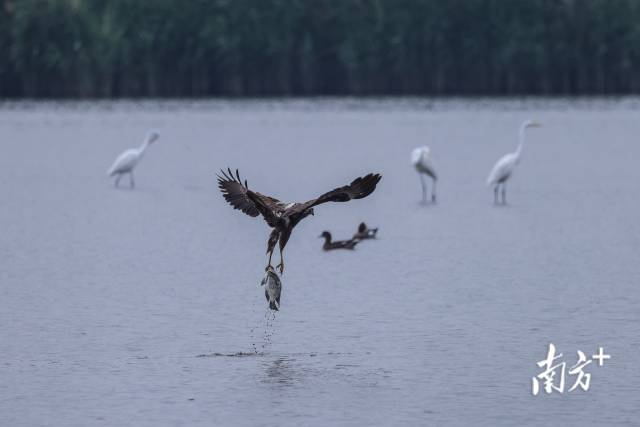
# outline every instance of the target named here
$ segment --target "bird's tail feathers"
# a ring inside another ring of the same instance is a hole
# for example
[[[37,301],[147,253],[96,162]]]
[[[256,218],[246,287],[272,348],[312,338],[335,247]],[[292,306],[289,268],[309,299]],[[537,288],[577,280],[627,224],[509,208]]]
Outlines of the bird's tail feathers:
[[[272,310],[277,311],[279,311],[279,299],[276,299],[272,300],[269,295],[268,291],[265,288],[265,297],[269,304],[269,308]]]
[[[486,186],[488,187],[496,183],[496,173],[493,169],[487,178],[486,182]]]

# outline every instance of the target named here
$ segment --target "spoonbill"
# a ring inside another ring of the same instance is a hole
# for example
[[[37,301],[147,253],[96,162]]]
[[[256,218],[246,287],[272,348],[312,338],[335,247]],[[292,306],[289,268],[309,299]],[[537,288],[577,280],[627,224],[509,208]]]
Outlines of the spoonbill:
[[[126,150],[118,156],[107,172],[109,177],[117,176],[115,182],[115,186],[118,187],[122,175],[129,174],[129,180],[131,189],[135,187],[135,183],[133,175],[133,170],[143,157],[148,147],[159,138],[159,133],[155,131],[149,131],[146,136],[144,141],[140,147]]]
[[[521,125],[519,131],[519,142],[515,152],[506,154],[497,161],[490,173],[487,179],[487,186],[494,186],[494,204],[499,204],[498,194],[501,187],[502,199],[502,203],[506,205],[506,182],[511,176],[516,166],[519,162],[521,157],[525,139],[525,132],[527,128],[534,127],[541,127],[541,124],[531,120],[526,120]]]
[[[436,201],[436,187],[437,175],[431,159],[431,152],[430,148],[426,146],[422,146],[414,149],[411,156],[411,162],[412,164],[419,174],[421,181],[423,197],[422,202],[427,203],[427,184],[423,175],[428,175],[433,180],[431,200],[434,204]]]

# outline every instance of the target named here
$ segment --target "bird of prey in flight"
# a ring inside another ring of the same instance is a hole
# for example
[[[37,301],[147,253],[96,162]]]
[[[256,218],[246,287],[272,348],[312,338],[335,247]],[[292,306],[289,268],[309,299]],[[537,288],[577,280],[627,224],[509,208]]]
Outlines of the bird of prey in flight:
[[[283,250],[287,243],[294,227],[303,219],[309,215],[314,215],[314,207],[327,202],[346,202],[351,200],[364,198],[373,192],[381,178],[379,174],[369,174],[355,179],[349,184],[330,191],[314,199],[301,203],[286,203],[272,197],[250,190],[246,180],[243,183],[236,168],[235,176],[229,167],[227,172],[221,170],[222,176],[218,175],[218,185],[226,201],[235,209],[239,210],[252,217],[262,216],[269,226],[273,229],[269,237],[267,247],[268,259],[267,270],[271,265],[271,260],[276,244],[279,243],[280,251],[280,262],[277,266],[282,274],[284,270]]]

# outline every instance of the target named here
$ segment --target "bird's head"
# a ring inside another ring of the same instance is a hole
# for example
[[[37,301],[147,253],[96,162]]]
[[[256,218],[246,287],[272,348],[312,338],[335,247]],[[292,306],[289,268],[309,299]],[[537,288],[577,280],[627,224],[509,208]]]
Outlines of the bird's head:
[[[323,231],[321,235],[320,234],[319,238],[331,239],[331,234],[327,231]]]
[[[153,130],[150,130],[147,135],[147,139],[148,143],[152,143],[156,141],[160,136],[158,132]]]
[[[541,124],[535,121],[531,120],[527,120],[522,124],[523,128],[539,127],[543,126]]]

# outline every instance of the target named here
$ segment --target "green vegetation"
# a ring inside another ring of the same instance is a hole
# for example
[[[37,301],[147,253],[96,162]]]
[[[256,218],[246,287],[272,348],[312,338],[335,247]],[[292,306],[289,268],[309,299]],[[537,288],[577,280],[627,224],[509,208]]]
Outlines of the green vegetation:
[[[0,97],[74,97],[332,95],[339,94],[366,95],[585,94],[640,93],[640,1],[636,0],[0,0]]]

